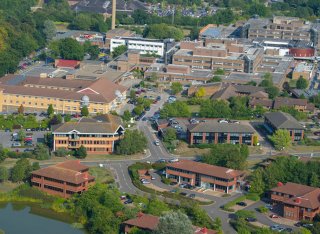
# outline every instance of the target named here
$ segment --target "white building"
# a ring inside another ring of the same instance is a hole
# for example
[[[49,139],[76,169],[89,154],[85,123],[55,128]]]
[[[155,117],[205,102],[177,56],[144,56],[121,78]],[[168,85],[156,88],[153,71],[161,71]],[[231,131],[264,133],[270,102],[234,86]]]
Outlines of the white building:
[[[165,48],[165,43],[161,40],[157,40],[141,38],[129,37],[115,37],[117,38],[112,38],[110,44],[110,51],[113,52],[115,48],[121,45],[125,45],[127,46],[129,50],[136,50],[140,51],[141,54],[146,54],[148,53],[153,54],[153,53],[160,56],[164,56]]]

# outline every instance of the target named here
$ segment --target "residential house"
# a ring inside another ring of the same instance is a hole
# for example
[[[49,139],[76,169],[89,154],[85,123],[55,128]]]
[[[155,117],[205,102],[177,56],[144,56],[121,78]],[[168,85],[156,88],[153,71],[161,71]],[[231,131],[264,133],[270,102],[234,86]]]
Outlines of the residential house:
[[[214,94],[210,99],[227,100],[232,97],[239,96],[239,97],[246,96],[250,98],[251,99],[261,99],[263,100],[268,99],[268,95],[263,87],[254,86],[250,85],[239,85],[229,84]]]

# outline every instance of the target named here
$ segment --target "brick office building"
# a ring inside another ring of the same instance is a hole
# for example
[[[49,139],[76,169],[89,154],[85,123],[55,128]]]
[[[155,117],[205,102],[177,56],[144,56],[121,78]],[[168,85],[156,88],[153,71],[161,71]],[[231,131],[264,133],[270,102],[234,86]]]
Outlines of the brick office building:
[[[271,197],[272,203],[280,208],[280,212],[283,217],[289,219],[298,221],[299,220],[312,220],[315,216],[315,215],[320,213],[320,188],[317,188],[299,184],[287,182],[284,186],[282,183],[278,183],[278,186],[272,189],[271,190]]]
[[[32,173],[31,180],[32,186],[37,188],[52,195],[57,195],[66,198],[70,197],[72,194],[76,193],[80,194],[84,191],[88,190],[89,186],[95,183],[94,182],[95,178],[88,173],[89,167],[82,164],[77,160],[71,160],[73,161],[68,161],[34,171]]]
[[[201,187],[207,189],[211,189],[215,191],[219,191],[223,192],[228,193],[236,191],[239,187],[242,181],[244,176],[244,172],[223,167],[216,166],[197,162],[189,160],[181,160],[178,162],[168,163],[166,167],[166,177],[181,183],[191,184],[192,186]]]
[[[304,137],[304,127],[293,117],[290,114],[282,112],[271,112],[265,114],[265,118],[264,125],[267,130],[271,133],[274,133],[276,130],[281,129],[288,130],[292,139],[292,141],[299,141],[303,139]]]
[[[83,118],[76,122],[68,122],[53,126],[53,132],[52,130],[53,138],[53,151],[62,148],[70,150],[74,150],[79,148],[82,144],[86,149],[88,154],[109,154],[113,153],[114,149],[114,144],[123,136],[125,129],[121,126],[122,122],[120,117],[115,116],[109,114],[103,115],[92,118]]]
[[[221,143],[242,144],[253,145],[254,129],[250,126],[237,123],[220,123],[215,120],[209,120],[206,122],[202,122],[198,124],[192,124],[188,126],[187,131],[187,140],[190,145],[195,144],[209,144],[213,143],[216,144]]]

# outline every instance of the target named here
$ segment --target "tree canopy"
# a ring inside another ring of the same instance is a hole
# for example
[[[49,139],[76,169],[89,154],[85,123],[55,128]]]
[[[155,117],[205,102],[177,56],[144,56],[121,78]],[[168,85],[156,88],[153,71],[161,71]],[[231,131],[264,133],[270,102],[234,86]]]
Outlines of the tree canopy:
[[[153,24],[146,27],[143,33],[143,36],[149,38],[159,39],[163,39],[172,38],[178,41],[182,40],[184,36],[183,31],[180,29],[173,26],[170,26],[166,24],[162,23],[160,24]]]
[[[292,145],[292,139],[288,130],[280,129],[278,129],[273,135],[269,137],[270,139],[273,143],[276,149],[281,150],[283,150]]]
[[[143,152],[143,151],[147,146],[147,139],[143,133],[137,130],[127,130],[125,133],[124,138],[121,140],[120,141],[116,148],[116,153],[118,154],[122,154],[129,155],[138,153]]]
[[[244,170],[246,167],[246,161],[248,157],[249,153],[249,150],[247,145],[243,145],[223,144],[214,144],[211,149],[209,153],[202,156],[201,158],[204,163],[208,163],[209,164],[214,165],[231,168],[233,169]]]
[[[177,212],[170,211],[160,217],[158,226],[154,232],[154,234],[174,234],[178,233],[185,234],[190,234],[194,233],[193,227],[191,222],[187,216],[179,211]]]
[[[309,84],[308,80],[305,79],[301,76],[300,76],[297,81],[296,84],[296,88],[299,89],[305,89],[307,88]]]

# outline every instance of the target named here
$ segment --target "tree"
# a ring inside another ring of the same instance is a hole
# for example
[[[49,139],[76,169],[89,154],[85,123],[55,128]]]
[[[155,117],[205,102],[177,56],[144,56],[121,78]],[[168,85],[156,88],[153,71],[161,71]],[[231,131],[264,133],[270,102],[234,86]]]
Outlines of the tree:
[[[59,49],[60,56],[64,59],[71,60],[83,60],[84,54],[84,49],[82,45],[77,41],[74,39],[70,38],[66,38],[60,40],[58,45]]]
[[[81,116],[85,116],[85,117],[89,116],[89,111],[87,106],[83,106],[82,108],[81,106]]]
[[[64,157],[71,154],[70,151],[66,150],[68,149],[62,148],[58,148],[54,153],[56,157]]]
[[[99,47],[96,45],[90,45],[92,44],[88,41],[85,41],[84,45],[83,43],[84,52],[89,54],[90,55],[90,59],[93,60],[97,59],[99,55],[100,51]]]
[[[8,180],[9,176],[9,172],[7,168],[3,166],[0,166],[0,181],[3,182]]]
[[[273,79],[271,73],[267,72],[267,74],[266,72],[262,78],[263,78],[263,79],[261,83],[260,82],[259,86],[264,87],[269,87],[273,86]]]
[[[292,138],[291,138],[289,130],[279,129],[271,136],[269,138],[273,143],[276,149],[278,150],[282,150],[290,146],[291,146],[292,142]]]
[[[40,168],[40,166],[39,162],[33,162],[32,167],[33,172],[35,170],[39,170]]]
[[[263,179],[263,170],[260,168],[256,169],[251,175],[250,181],[250,192],[259,194],[259,195],[263,193],[265,190],[265,185]]]
[[[194,233],[193,227],[191,222],[187,216],[180,211],[176,212],[172,211],[168,212],[164,215],[160,217],[158,225],[155,231],[154,230],[154,234],[178,234],[176,233],[185,234],[190,234]]]
[[[306,89],[308,86],[309,85],[307,80],[305,79],[301,76],[300,76],[297,81],[296,84],[296,88],[299,89]]]
[[[170,209],[168,205],[164,202],[160,200],[155,197],[152,197],[149,201],[146,208],[146,212],[153,215],[158,216],[162,215],[163,213],[169,211]]]
[[[195,40],[198,39],[199,35],[199,31],[200,31],[198,27],[193,27],[190,31],[190,32],[189,36],[191,40]]]
[[[248,157],[249,153],[248,146],[246,145],[223,144],[216,144],[214,145],[213,145],[209,153],[201,157],[203,162],[209,164],[214,165],[231,168],[233,169],[242,170],[246,168],[246,161]]]
[[[70,114],[66,114],[64,117],[64,122],[70,122],[71,120],[71,115]]]
[[[126,130],[124,137],[118,144],[116,147],[116,153],[119,154],[130,155],[142,152],[147,146],[147,139],[143,133],[137,130]]]
[[[214,75],[216,76],[212,76],[214,77],[208,81],[210,83],[213,82],[211,83],[216,82],[221,82],[221,80],[222,80],[220,76]]]
[[[164,135],[163,140],[165,142],[170,143],[175,140],[177,139],[176,130],[173,128],[168,128]]]
[[[14,182],[18,182],[26,180],[30,175],[31,170],[32,172],[32,167],[27,159],[23,158],[24,159],[19,159],[14,166],[11,171],[11,180]]]
[[[46,160],[50,158],[49,149],[46,145],[40,143],[39,145],[38,143],[34,149],[33,153],[36,159],[39,160]]]
[[[183,89],[182,84],[178,82],[173,82],[171,85],[171,90],[172,94],[176,95],[176,94],[180,93]]]
[[[80,149],[75,150],[75,156],[80,159],[82,159],[86,158],[87,154],[86,148],[82,145],[78,148]]]
[[[54,113],[54,109],[52,104],[49,104],[48,108],[47,109],[47,114],[50,118]]]
[[[20,142],[24,141],[24,140],[26,136],[26,134],[24,130],[19,130],[18,135],[18,139]]]
[[[201,98],[205,96],[206,94],[206,92],[204,88],[202,87],[201,87],[196,91],[195,95],[197,98]]]
[[[50,119],[49,124],[50,126],[62,123],[63,118],[62,118],[61,114],[56,114],[58,115],[55,115]]]
[[[112,53],[112,58],[116,58],[128,50],[127,46],[125,45],[121,45],[115,48],[114,49]]]
[[[314,187],[318,187],[320,186],[320,182],[319,177],[315,172],[312,172],[310,179],[310,183],[309,181],[310,186]]]
[[[140,116],[144,110],[144,109],[143,105],[137,105],[133,110],[133,111],[136,115]]]
[[[18,109],[18,113],[21,114],[25,113],[24,112],[24,106],[21,104]]]
[[[279,96],[279,94],[280,92],[278,87],[272,86],[271,87],[267,87],[266,89],[266,93],[267,92],[270,99],[274,99],[275,97]]]
[[[122,119],[127,122],[129,122],[131,120],[132,116],[129,110],[125,110],[122,116]]]
[[[178,41],[182,40],[184,37],[183,31],[179,28],[172,26],[167,25],[167,24],[162,23],[160,24],[153,24],[149,25],[144,29],[143,36],[148,38],[161,39],[172,38]]]
[[[3,149],[3,145],[1,143],[0,146],[0,162],[3,162],[7,157],[7,151],[4,147]]]
[[[187,104],[187,103],[179,101],[175,101],[177,102],[169,103],[165,104],[161,110],[160,111],[160,116],[161,118],[176,117],[190,117],[191,115],[191,113]]]
[[[219,68],[213,73],[216,75],[224,75],[225,73],[225,71],[223,69]]]
[[[56,28],[54,22],[50,20],[46,20],[44,23],[44,27],[43,31],[45,35],[47,40],[52,40],[55,35],[56,35]]]

